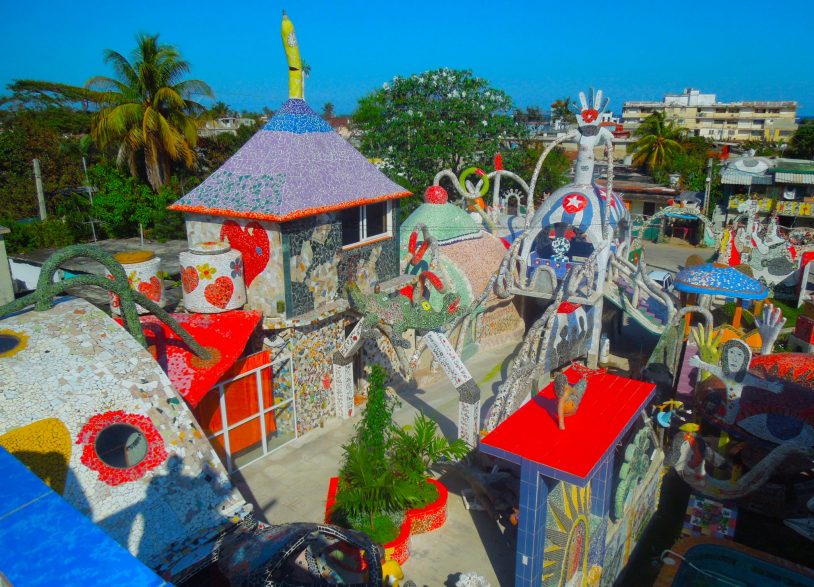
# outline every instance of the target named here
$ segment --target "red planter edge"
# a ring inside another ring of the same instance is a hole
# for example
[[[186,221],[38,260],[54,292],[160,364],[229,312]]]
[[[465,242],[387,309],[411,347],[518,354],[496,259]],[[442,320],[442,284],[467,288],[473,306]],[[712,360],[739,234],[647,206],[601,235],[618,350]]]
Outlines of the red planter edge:
[[[410,557],[409,541],[411,533],[417,534],[434,530],[441,527],[446,520],[447,512],[448,491],[444,485],[437,480],[428,478],[427,482],[434,484],[438,490],[439,496],[436,501],[420,509],[411,509],[407,511],[398,536],[393,540],[383,545],[385,552],[385,559],[395,560],[400,564],[404,564]],[[335,502],[335,498],[338,487],[338,477],[330,477],[325,514],[325,523],[330,523],[330,512]]]
[[[435,501],[422,508],[408,510],[406,517],[410,524],[410,530],[411,534],[419,534],[435,530],[441,527],[445,522],[447,518],[447,512],[448,490],[442,483],[434,479],[428,478],[427,482],[435,485],[439,495]]]

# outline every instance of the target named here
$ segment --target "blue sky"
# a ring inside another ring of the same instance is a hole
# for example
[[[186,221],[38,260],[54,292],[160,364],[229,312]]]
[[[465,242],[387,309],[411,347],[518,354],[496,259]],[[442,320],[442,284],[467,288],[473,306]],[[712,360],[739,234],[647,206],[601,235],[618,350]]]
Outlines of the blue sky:
[[[594,86],[604,90],[617,114],[626,99],[660,99],[665,92],[679,92],[690,85],[715,94],[723,101],[784,99],[798,101],[801,113],[814,116],[814,9],[804,0],[747,1],[625,2],[505,2],[341,1],[337,0],[212,2],[87,0],[83,2],[2,0],[0,84],[3,88],[14,79],[39,79],[79,85],[94,75],[110,74],[101,57],[107,47],[129,55],[137,32],[160,33],[162,41],[175,45],[193,65],[192,76],[209,82],[219,99],[237,108],[259,109],[266,104],[275,110],[287,96],[287,69],[279,34],[281,10],[284,6],[295,25],[303,56],[313,69],[305,96],[315,110],[331,100],[339,113],[351,113],[358,98],[396,75],[407,75],[443,66],[470,69],[510,95],[518,106],[549,106],[554,99]]]

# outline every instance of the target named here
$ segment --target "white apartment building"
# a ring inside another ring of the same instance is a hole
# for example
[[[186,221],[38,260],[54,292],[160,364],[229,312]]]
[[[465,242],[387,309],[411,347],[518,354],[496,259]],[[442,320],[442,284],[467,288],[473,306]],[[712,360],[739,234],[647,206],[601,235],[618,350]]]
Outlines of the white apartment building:
[[[715,94],[706,94],[697,89],[687,88],[680,94],[667,94],[661,102],[651,101],[629,101],[624,103],[622,114],[622,121],[625,127],[634,130],[651,114],[656,111],[665,113],[666,118],[687,129],[690,135],[707,137],[717,141],[736,142],[762,139],[787,142],[797,128],[796,115],[797,103],[793,101],[748,101],[725,103],[717,101]]]

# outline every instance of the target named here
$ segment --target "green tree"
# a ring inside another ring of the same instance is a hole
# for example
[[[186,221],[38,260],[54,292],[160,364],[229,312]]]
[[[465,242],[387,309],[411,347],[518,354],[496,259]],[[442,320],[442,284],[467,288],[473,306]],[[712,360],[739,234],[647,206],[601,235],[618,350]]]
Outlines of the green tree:
[[[514,119],[511,99],[503,92],[490,87],[487,81],[473,76],[472,72],[444,68],[406,77],[397,77],[361,99],[352,120],[362,133],[361,151],[370,157],[379,157],[385,160],[384,170],[393,180],[419,194],[430,184],[435,174],[446,167],[458,172],[471,165],[489,166],[491,159],[506,139],[525,136],[525,126]]]
[[[654,112],[645,119],[636,132],[638,139],[633,145],[634,150],[633,157],[633,164],[642,167],[646,167],[651,173],[655,171],[662,171],[669,166],[677,155],[685,150],[680,141],[684,134],[683,130],[671,121],[666,121],[664,113],[660,112]]]
[[[79,186],[84,183],[80,156],[70,147],[80,139],[61,130],[49,115],[52,109],[42,111],[24,110],[5,113],[0,134],[0,201],[0,216],[11,220],[37,216],[38,208],[31,159],[39,159],[48,212],[51,216],[56,213],[55,196],[60,189]]]
[[[795,132],[791,139],[788,154],[793,157],[804,159],[814,159],[814,124],[802,124]]]
[[[335,115],[335,109],[334,104],[330,102],[326,102],[323,107],[323,113],[322,115],[324,119],[328,120],[332,119]]]
[[[569,96],[565,98],[558,99],[551,105],[552,117],[553,120],[561,120],[569,124],[573,124],[577,122],[575,111],[572,110],[573,102]]]
[[[146,236],[161,240],[183,237],[183,221],[182,214],[165,209],[178,198],[170,186],[162,186],[158,192],[154,192],[137,178],[126,175],[114,166],[109,164],[98,164],[89,169],[90,181],[98,190],[94,196],[92,211],[94,218],[99,220],[106,234],[111,237],[127,237],[138,234],[139,223],[144,228]]]
[[[208,113],[209,117],[214,118],[212,119],[230,116],[232,112],[231,108],[225,103],[221,101],[216,102],[209,108]]]
[[[130,62],[119,53],[111,50],[105,51],[105,61],[113,67],[117,78],[97,76],[87,82],[86,87],[92,91],[101,108],[93,119],[92,135],[101,147],[114,146],[117,151],[117,161],[128,166],[132,177],[145,177],[155,193],[169,182],[173,161],[191,169],[196,163],[195,145],[197,138],[196,117],[207,110],[191,98],[197,95],[212,97],[210,86],[199,80],[183,80],[190,69],[189,63],[183,59],[176,48],[158,42],[158,35],[137,35],[137,44]]]
[[[571,166],[571,161],[561,147],[557,147],[550,152],[543,163],[535,189],[535,204],[539,204],[543,197],[544,193],[550,193],[568,183]],[[508,151],[504,153],[504,167],[516,173],[528,181],[532,178],[534,169],[543,149],[525,146]]]

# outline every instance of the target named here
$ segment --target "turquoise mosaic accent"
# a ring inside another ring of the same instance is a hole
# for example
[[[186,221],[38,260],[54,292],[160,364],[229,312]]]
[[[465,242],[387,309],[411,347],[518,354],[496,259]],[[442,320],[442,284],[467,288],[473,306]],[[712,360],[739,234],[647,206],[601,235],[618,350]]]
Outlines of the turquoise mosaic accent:
[[[217,197],[218,207],[225,209],[232,209],[244,211],[264,212],[270,206],[274,208],[279,207],[282,200],[282,192],[286,182],[286,173],[253,175],[249,174],[240,174],[220,168],[212,174],[205,183],[196,188],[197,197],[203,201],[214,201]]]

